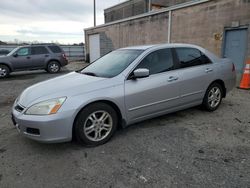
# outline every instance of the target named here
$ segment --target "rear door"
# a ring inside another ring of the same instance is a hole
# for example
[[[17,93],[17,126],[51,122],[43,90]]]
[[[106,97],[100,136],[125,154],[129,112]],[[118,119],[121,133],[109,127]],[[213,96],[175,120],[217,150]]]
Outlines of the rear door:
[[[19,49],[18,49],[14,56],[12,56],[11,61],[12,65],[14,70],[21,70],[30,69],[28,68],[32,67],[32,62],[30,54],[30,47],[23,47]]]
[[[134,70],[140,68],[144,68],[149,69],[150,75],[149,77],[137,79],[130,79],[128,78],[125,82],[125,103],[126,105],[128,118],[132,121],[142,118],[146,116],[152,116],[178,105],[179,91],[179,86],[178,73],[175,69],[175,66],[171,49],[161,49],[151,53],[144,58]]]
[[[184,47],[186,48],[175,48],[176,53],[178,61],[179,61],[179,68],[178,68],[180,75],[179,79],[180,83],[181,83],[180,88],[181,105],[186,105],[192,103],[197,103],[201,102],[208,87],[211,82],[213,81],[215,72],[216,70],[213,69],[213,65],[209,58],[204,54],[197,49],[193,48],[188,48]]]
[[[45,46],[32,46],[31,49],[32,60],[33,68],[46,68],[47,59],[50,57],[50,53],[49,52]]]

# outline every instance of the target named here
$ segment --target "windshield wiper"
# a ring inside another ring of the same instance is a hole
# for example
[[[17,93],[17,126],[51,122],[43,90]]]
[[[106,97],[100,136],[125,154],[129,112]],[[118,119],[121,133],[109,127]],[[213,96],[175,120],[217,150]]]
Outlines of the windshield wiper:
[[[95,73],[91,72],[81,72],[81,73],[86,75],[98,77]]]

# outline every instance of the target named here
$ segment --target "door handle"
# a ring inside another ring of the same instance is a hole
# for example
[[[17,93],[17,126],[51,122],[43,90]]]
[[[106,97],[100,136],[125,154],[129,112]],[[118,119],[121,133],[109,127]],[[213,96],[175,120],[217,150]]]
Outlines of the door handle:
[[[208,68],[204,71],[207,73],[214,71],[212,70],[214,69],[209,68]]]
[[[25,58],[29,59],[32,57],[29,56]]]
[[[178,77],[171,76],[168,78],[168,82],[170,82],[178,80]]]
[[[49,57],[49,55],[45,55],[45,57]]]

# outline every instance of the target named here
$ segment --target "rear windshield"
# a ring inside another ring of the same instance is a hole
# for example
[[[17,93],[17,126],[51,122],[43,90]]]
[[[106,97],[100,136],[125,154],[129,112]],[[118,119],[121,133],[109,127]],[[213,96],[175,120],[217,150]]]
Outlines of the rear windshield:
[[[61,53],[62,51],[60,47],[56,46],[48,46],[49,49],[54,53]]]

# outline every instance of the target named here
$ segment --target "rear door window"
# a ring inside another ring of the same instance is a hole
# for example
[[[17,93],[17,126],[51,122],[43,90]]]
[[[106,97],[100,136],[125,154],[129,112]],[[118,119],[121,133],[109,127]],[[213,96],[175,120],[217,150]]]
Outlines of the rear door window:
[[[171,49],[162,49],[154,52],[153,52],[144,58],[136,68],[136,69],[141,68],[145,68],[149,70],[150,75],[159,73],[174,69],[174,63]]]
[[[202,65],[206,64],[211,63],[211,62],[208,57],[207,57],[201,52],[197,49],[193,48],[176,48],[176,52],[180,63],[180,68],[183,68],[195,66]]]
[[[33,55],[48,54],[49,53],[47,49],[43,46],[39,46],[35,47],[31,47],[31,54]]]
[[[56,46],[48,46],[49,49],[54,53],[61,53],[62,51],[60,47]]]

